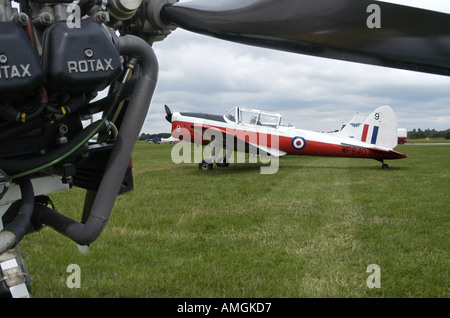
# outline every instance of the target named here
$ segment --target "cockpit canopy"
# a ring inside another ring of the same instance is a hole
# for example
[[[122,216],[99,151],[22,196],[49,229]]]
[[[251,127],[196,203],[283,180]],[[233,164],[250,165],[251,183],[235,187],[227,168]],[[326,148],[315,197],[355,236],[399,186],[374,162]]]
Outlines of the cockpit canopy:
[[[280,114],[276,113],[267,112],[259,110],[239,107],[235,107],[235,108],[231,110],[224,116],[227,121],[237,123],[235,124],[253,125],[277,128],[280,126],[283,126],[282,122],[282,117]]]

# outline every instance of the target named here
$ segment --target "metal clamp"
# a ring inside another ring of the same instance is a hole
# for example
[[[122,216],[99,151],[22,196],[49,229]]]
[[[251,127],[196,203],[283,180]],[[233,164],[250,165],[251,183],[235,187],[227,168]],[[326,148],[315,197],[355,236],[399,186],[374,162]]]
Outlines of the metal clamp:
[[[0,255],[0,267],[2,274],[1,281],[5,281],[5,282],[8,287],[13,298],[29,298],[29,293],[27,288],[25,279],[25,275],[22,270],[17,261],[14,252],[8,251]]]
[[[1,200],[8,190],[10,185],[10,180],[8,176],[1,170],[0,171],[0,200]]]

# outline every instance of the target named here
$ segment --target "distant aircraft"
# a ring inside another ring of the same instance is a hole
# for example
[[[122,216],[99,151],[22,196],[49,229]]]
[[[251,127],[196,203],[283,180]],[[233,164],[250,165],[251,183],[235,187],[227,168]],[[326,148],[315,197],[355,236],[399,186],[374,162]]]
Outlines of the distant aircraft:
[[[172,123],[172,136],[178,136],[185,141],[193,142],[197,144],[208,145],[216,149],[226,149],[224,158],[218,158],[220,151],[212,151],[210,158],[199,163],[199,169],[208,170],[212,169],[214,160],[219,167],[228,167],[230,156],[234,150],[243,150],[250,153],[266,154],[277,157],[288,155],[369,158],[382,162],[382,168],[389,168],[384,159],[404,159],[408,155],[392,150],[398,143],[396,115],[390,106],[383,106],[376,109],[369,116],[357,113],[340,131],[329,133],[310,131],[298,129],[289,124],[284,124],[280,114],[239,107],[233,109],[223,116],[200,113],[177,112],[171,113],[169,107],[165,106],[167,120]],[[185,129],[190,133],[180,136],[180,129]],[[245,143],[245,148],[238,149],[237,143]],[[231,147],[225,140],[235,140]],[[211,138],[205,135],[206,131],[215,136]],[[216,138],[218,134],[223,134],[224,138]]]
[[[164,143],[175,143],[180,141],[179,139],[175,138],[172,136],[171,136],[168,138],[157,137],[146,139],[146,142],[159,144]]]

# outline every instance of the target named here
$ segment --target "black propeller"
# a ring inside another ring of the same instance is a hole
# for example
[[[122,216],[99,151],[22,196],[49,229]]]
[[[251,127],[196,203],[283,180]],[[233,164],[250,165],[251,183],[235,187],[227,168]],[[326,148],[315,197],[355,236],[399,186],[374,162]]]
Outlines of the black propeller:
[[[170,123],[172,123],[172,114],[170,108],[166,105],[164,105],[165,110],[166,114],[165,119]]]
[[[162,11],[161,16],[165,23],[174,25],[198,33],[236,42],[321,57],[450,76],[450,14],[441,13],[378,1],[361,0],[210,0],[199,0],[165,6]]]

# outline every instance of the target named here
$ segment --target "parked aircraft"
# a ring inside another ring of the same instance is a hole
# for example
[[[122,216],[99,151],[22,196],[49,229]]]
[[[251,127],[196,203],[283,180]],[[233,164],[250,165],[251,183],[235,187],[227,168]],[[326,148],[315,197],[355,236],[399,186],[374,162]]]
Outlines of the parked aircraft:
[[[168,138],[157,137],[146,139],[146,142],[158,144],[165,143],[172,143],[179,142],[180,140],[171,136]]]
[[[166,119],[172,123],[172,136],[198,144],[212,146],[211,156],[199,164],[200,169],[208,170],[212,169],[214,161],[220,167],[228,166],[230,157],[233,151],[243,151],[255,154],[265,154],[277,157],[292,155],[339,157],[370,158],[382,162],[382,168],[389,168],[383,160],[407,158],[407,155],[393,150],[398,142],[396,115],[390,106],[379,107],[367,116],[358,113],[338,132],[328,133],[304,130],[296,128],[289,124],[284,124],[281,114],[240,107],[234,108],[223,116],[200,113],[176,112],[172,113],[166,105]],[[225,157],[218,158],[222,149],[225,149]],[[239,148],[239,142],[246,146]],[[182,129],[186,132],[179,134]]]

